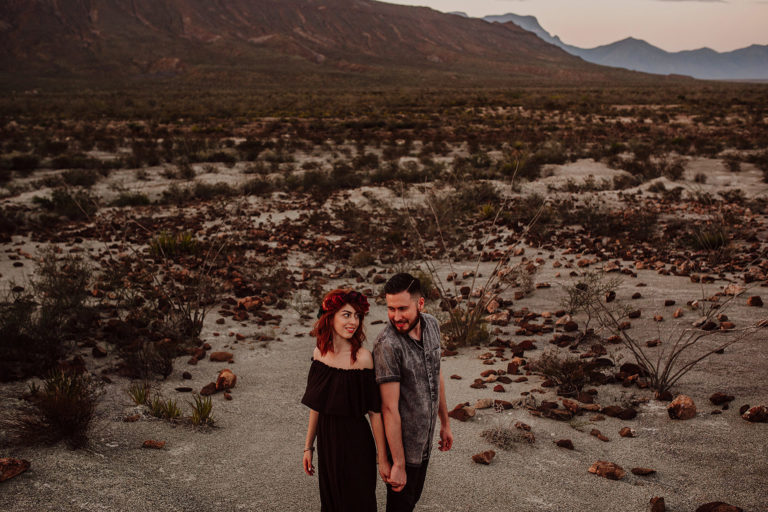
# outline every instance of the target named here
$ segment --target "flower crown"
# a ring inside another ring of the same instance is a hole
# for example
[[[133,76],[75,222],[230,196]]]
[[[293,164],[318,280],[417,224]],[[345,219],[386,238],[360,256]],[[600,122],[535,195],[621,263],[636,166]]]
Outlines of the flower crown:
[[[323,301],[318,312],[317,317],[320,318],[323,314],[338,310],[345,304],[349,304],[358,305],[363,314],[367,314],[369,310],[369,304],[366,296],[356,291],[350,291],[344,293],[327,296]]]

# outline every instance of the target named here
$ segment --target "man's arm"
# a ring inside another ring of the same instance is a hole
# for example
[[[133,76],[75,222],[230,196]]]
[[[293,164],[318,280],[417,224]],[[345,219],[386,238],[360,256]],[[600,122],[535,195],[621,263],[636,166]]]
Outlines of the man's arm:
[[[442,451],[447,451],[451,449],[453,442],[453,437],[450,426],[446,399],[444,382],[442,372],[440,369],[439,378],[439,394],[438,417],[441,423],[440,434],[439,449]]]
[[[393,461],[388,481],[391,486],[393,491],[398,492],[404,488],[407,480],[405,469],[405,461],[402,437],[402,433],[401,418],[399,412],[399,405],[400,385],[399,381],[380,383],[380,391],[382,402],[382,414],[385,432],[389,448]]]

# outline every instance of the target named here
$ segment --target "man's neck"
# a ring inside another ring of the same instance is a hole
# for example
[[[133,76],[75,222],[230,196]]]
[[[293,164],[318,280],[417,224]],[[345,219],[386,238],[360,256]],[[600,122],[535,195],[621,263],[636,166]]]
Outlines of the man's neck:
[[[421,336],[422,332],[421,325],[421,318],[420,315],[415,325],[408,334],[411,338],[417,341],[421,341]]]

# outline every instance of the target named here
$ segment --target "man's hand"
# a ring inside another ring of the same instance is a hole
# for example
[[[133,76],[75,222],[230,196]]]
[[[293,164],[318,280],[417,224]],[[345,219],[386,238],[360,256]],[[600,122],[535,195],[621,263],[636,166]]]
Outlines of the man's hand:
[[[406,472],[404,467],[396,464],[391,467],[388,482],[394,492],[400,492],[405,487],[407,480]]]
[[[451,449],[453,444],[453,437],[451,429],[449,424],[444,424],[446,425],[441,425],[440,432],[439,451],[447,451]]]

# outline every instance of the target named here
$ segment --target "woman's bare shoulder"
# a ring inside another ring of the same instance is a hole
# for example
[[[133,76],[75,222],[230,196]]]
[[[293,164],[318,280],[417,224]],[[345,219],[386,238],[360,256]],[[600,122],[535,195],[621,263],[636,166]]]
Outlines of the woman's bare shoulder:
[[[361,347],[357,354],[357,360],[356,365],[360,368],[373,369],[373,358],[371,352],[367,349]]]
[[[312,356],[314,360],[318,360],[321,359],[322,355],[318,347],[315,347],[313,351],[313,356]]]

